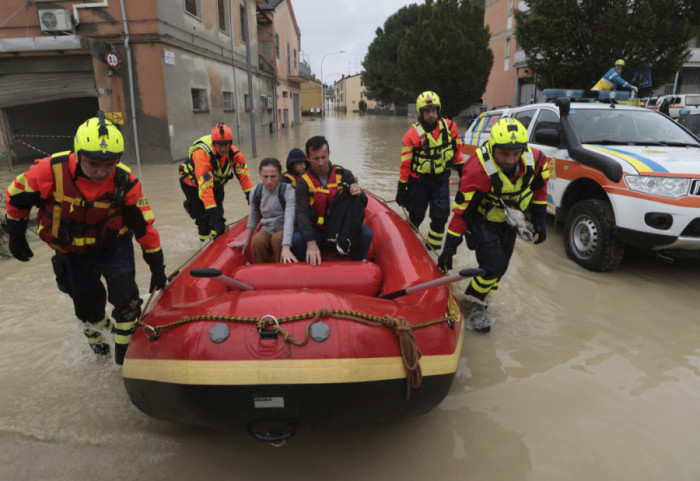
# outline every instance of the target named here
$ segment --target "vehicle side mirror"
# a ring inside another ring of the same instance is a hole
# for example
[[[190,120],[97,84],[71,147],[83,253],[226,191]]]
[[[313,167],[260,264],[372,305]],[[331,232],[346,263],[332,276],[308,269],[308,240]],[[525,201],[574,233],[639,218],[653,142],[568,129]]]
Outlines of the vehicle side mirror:
[[[559,148],[561,145],[561,138],[559,133],[556,129],[544,128],[536,131],[534,137],[535,143]]]

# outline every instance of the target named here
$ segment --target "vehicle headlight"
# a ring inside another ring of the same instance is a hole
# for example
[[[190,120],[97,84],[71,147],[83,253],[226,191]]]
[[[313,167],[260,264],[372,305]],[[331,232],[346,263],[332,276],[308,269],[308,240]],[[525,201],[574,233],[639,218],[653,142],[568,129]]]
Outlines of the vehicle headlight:
[[[654,176],[634,175],[630,174],[625,176],[625,181],[627,185],[631,190],[641,192],[646,194],[674,198],[682,197],[688,195],[690,184],[690,179],[686,178],[682,178],[658,176]]]

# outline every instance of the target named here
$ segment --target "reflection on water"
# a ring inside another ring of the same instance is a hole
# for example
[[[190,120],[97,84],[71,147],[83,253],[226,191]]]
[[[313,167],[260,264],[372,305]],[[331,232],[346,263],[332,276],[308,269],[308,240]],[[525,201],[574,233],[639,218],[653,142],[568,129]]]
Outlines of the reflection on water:
[[[518,242],[511,267],[489,309],[496,318],[490,335],[467,332],[457,375],[449,396],[440,406],[424,416],[390,424],[332,430],[302,430],[281,450],[252,440],[245,432],[215,432],[151,420],[132,406],[123,388],[119,367],[92,357],[73,316],[70,300],[57,292],[49,261],[51,253],[34,235],[29,241],[36,256],[28,263],[0,259],[0,286],[3,314],[0,324],[0,480],[153,480],[301,478],[321,474],[337,479],[539,480],[697,480],[700,476],[700,465],[695,452],[700,440],[700,359],[698,345],[697,287],[700,280],[700,263],[693,261],[670,265],[648,256],[628,258],[618,271],[602,275],[585,271],[566,258],[561,239],[550,222],[550,235],[541,247]],[[252,158],[250,143],[238,145],[248,160],[256,184],[258,162],[271,155],[284,162],[291,147],[303,147],[308,136],[325,134],[330,142],[331,160],[353,170],[363,186],[384,199],[394,199],[402,138],[411,118],[349,116],[304,122],[300,128],[257,140],[257,158]],[[199,248],[194,223],[185,215],[174,164],[145,165],[140,174],[162,235],[168,273],[176,269]],[[226,215],[230,222],[245,215],[248,207],[235,180],[227,186]],[[455,261],[455,268],[475,266],[474,254],[462,247]],[[137,280],[145,297],[149,278],[147,266],[138,258]],[[467,280],[454,287],[459,294],[466,288]]]

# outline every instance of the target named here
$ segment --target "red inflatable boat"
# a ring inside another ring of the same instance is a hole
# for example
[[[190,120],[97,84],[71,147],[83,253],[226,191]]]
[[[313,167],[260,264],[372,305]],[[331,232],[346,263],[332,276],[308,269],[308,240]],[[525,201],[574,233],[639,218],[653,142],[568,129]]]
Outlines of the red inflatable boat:
[[[133,403],[148,416],[174,422],[218,428],[247,427],[256,438],[273,442],[287,439],[299,425],[320,425],[333,422],[365,423],[424,413],[439,404],[448,392],[458,364],[464,332],[461,311],[449,285],[423,288],[422,283],[439,284],[443,275],[410,226],[381,201],[369,195],[365,223],[375,232],[368,262],[325,260],[318,267],[305,264],[250,264],[250,259],[226,245],[245,232],[245,218],[208,246],[172,279],[149,309],[132,338],[123,367],[125,387]]]

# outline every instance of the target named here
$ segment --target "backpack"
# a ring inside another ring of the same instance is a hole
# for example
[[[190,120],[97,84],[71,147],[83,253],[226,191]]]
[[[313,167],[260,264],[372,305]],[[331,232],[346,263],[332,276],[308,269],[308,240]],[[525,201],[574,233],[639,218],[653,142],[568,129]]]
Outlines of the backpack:
[[[259,211],[261,202],[263,183],[257,185],[254,189],[253,194],[253,200],[254,204]],[[284,182],[280,182],[278,192],[278,197],[280,202],[283,209],[286,207],[285,194],[286,189],[290,184]]]

